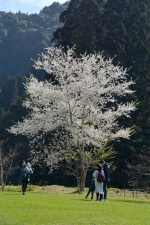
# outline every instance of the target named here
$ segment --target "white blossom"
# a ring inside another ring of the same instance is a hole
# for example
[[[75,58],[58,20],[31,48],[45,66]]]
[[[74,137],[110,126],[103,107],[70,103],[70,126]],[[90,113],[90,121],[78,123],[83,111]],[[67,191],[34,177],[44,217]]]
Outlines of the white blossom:
[[[48,74],[52,74],[55,78],[56,82],[55,83],[51,81],[39,82],[36,78],[32,77],[29,82],[25,86],[26,92],[29,97],[28,99],[24,101],[23,105],[31,110],[30,114],[20,122],[10,128],[10,132],[16,134],[23,134],[38,140],[40,136],[39,133],[43,136],[59,129],[60,127],[70,134],[72,144],[74,145],[78,144],[93,145],[101,149],[108,140],[114,140],[120,138],[130,138],[130,128],[119,127],[118,118],[123,116],[130,117],[130,113],[136,109],[134,102],[129,102],[123,103],[121,100],[122,97],[134,92],[129,88],[135,83],[131,80],[129,80],[126,68],[125,70],[121,67],[112,65],[112,59],[105,60],[101,54],[81,55],[81,58],[75,58],[73,49],[68,49],[66,54],[64,53],[62,48],[57,48],[51,47],[46,49],[46,54],[42,54],[41,56],[35,64],[35,69],[44,69]],[[60,144],[60,139],[54,145]],[[54,155],[52,151],[50,156]]]

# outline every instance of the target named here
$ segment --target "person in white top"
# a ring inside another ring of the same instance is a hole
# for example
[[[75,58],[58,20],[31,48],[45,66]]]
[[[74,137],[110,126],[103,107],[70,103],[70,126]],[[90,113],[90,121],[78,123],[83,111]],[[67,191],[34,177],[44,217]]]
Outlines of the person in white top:
[[[96,201],[102,201],[103,197],[103,182],[98,182],[97,179],[99,171],[103,170],[102,169],[100,165],[98,164],[97,163],[97,167],[93,173],[93,176],[95,180],[95,187],[96,197]]]

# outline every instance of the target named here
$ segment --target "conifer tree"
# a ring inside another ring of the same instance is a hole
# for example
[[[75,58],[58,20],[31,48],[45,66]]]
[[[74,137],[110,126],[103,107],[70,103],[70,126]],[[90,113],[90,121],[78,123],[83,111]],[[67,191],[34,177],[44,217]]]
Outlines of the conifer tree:
[[[69,4],[68,8],[61,13],[60,16],[60,21],[63,25],[63,27],[62,28],[58,28],[54,33],[52,41],[56,42],[58,44],[56,45],[61,45],[65,47],[69,46],[70,47],[75,46],[76,48],[76,53],[79,55],[85,53],[83,52],[92,53],[98,50],[97,33],[98,28],[100,31],[101,23],[101,19],[103,8],[104,3],[105,5],[105,1],[101,0],[72,0]]]
[[[59,45],[65,46],[69,45],[71,47],[75,45],[77,56],[86,51],[89,53],[101,51],[106,57],[114,57],[114,64],[119,64],[125,68],[129,68],[128,75],[136,81],[135,89],[137,90],[132,97],[138,102],[138,110],[134,112],[131,121],[127,122],[125,118],[121,118],[120,123],[123,125],[128,123],[129,126],[135,126],[135,133],[129,141],[124,141],[115,144],[115,149],[119,149],[117,156],[116,154],[115,162],[119,168],[123,166],[124,159],[131,160],[131,156],[140,150],[143,145],[149,146],[150,129],[149,114],[150,109],[149,105],[150,93],[150,77],[149,54],[150,56],[149,35],[150,27],[149,23],[150,1],[146,0],[141,1],[139,0],[108,0],[104,1],[98,0],[71,0],[68,7],[60,16],[60,22],[64,25],[55,32],[52,40]]]

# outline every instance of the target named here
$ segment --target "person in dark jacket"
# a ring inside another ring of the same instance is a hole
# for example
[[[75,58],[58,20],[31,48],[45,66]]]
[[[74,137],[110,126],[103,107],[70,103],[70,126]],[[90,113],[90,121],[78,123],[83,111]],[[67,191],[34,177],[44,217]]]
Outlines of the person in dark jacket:
[[[103,184],[103,187],[104,197],[103,201],[106,201],[107,199],[107,189],[108,183],[110,180],[110,165],[109,167],[108,163],[104,162],[106,161],[102,159],[102,161],[101,159],[99,163],[103,170],[105,175],[106,180]]]
[[[92,178],[90,186],[85,198],[89,198],[88,197],[91,192],[91,201],[93,199],[95,188],[95,180],[96,179]]]
[[[21,177],[20,178],[22,186],[22,194],[25,195],[28,182],[30,178],[30,173],[27,167],[26,168],[26,164],[25,160],[22,160],[20,164]]]

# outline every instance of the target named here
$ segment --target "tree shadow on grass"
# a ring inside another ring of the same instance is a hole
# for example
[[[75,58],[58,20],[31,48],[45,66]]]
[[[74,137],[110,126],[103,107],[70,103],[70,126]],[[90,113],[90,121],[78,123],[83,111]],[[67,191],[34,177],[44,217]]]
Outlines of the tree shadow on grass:
[[[8,196],[13,195],[11,196],[15,195],[13,196],[19,195],[23,195],[20,193],[2,193],[4,194],[0,196],[5,196],[10,195]]]
[[[78,190],[74,190],[76,191],[72,191],[65,194],[79,194],[79,191]]]
[[[129,203],[135,203],[138,204],[136,203],[141,204],[150,204],[150,201],[146,200],[132,199],[113,199],[112,197],[111,201],[116,202]]]

